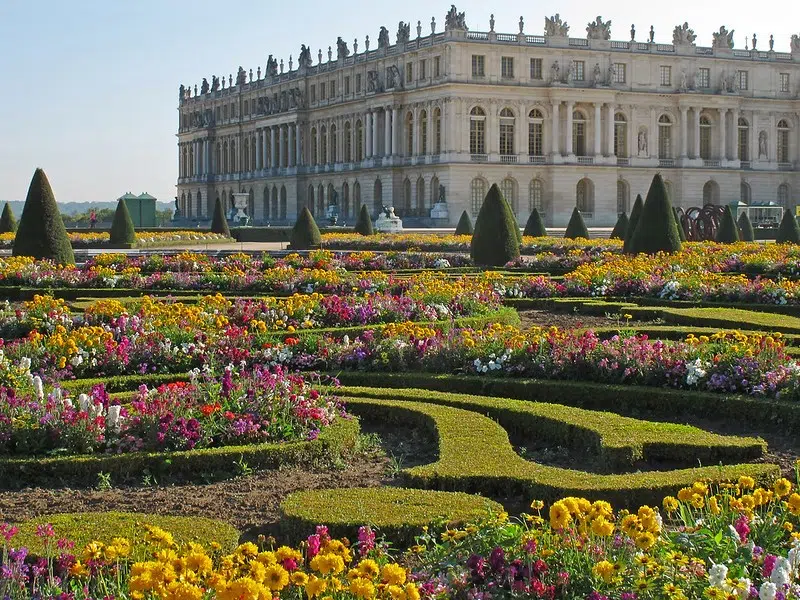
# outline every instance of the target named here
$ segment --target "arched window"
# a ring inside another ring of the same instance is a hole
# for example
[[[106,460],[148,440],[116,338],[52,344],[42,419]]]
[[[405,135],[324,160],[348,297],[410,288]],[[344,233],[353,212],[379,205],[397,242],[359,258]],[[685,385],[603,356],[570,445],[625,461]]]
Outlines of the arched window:
[[[328,184],[327,189],[327,199],[326,206],[328,207],[332,206],[333,200],[334,202],[334,197],[336,193],[333,184]]]
[[[351,126],[349,121],[344,124],[344,162],[352,162],[352,149]]]
[[[310,160],[312,166],[316,166],[319,162],[319,153],[317,129],[312,127],[310,135],[311,147],[311,153]]]
[[[412,156],[414,153],[414,119],[413,114],[410,110],[406,115],[406,156]]]
[[[506,200],[509,204],[515,216],[517,215],[518,207],[516,189],[516,181],[508,176],[501,183],[501,190]]]
[[[427,154],[428,146],[428,124],[427,111],[422,110],[420,114],[419,130],[420,140],[420,153],[424,155]]]
[[[411,199],[412,189],[410,180],[407,176],[403,183],[403,200],[402,213],[405,217],[412,214],[412,197]]]
[[[354,216],[358,215],[361,209],[361,189],[360,182],[356,181],[353,186],[353,212]]]
[[[345,181],[342,186],[341,212],[344,219],[349,218],[350,214],[350,205],[349,188],[349,184]]]
[[[659,159],[668,159],[672,157],[672,145],[671,141],[672,125],[671,118],[667,115],[661,115],[658,120],[659,126]]]
[[[314,185],[309,185],[307,194],[307,198],[306,205],[313,216],[315,214],[314,189]]]
[[[433,154],[440,154],[442,150],[441,143],[442,139],[441,134],[441,108],[435,108],[433,115]]]
[[[431,181],[430,186],[430,200],[429,205],[432,206],[438,202],[439,194],[439,187],[440,183],[438,177],[434,175]]]
[[[543,192],[543,185],[541,179],[532,179],[529,185],[529,212],[532,212],[535,208],[540,214],[544,219]]]
[[[749,125],[746,119],[742,118],[739,118],[737,127],[738,135],[737,141],[738,145],[738,154],[741,161],[750,161],[749,142]]]
[[[700,147],[699,151],[700,157],[704,160],[709,160],[711,157],[711,122],[707,116],[704,115],[700,117],[699,125],[700,131]]]
[[[328,163],[328,142],[327,129],[324,124],[320,129],[320,164],[324,165]]]
[[[326,206],[325,197],[325,190],[324,185],[320,184],[317,189],[317,213],[321,219],[325,216],[325,204]]]
[[[382,195],[382,184],[381,179],[377,178],[374,185],[373,190],[373,211],[375,215],[379,214],[382,209],[383,204]]]
[[[573,150],[576,156],[586,156],[587,149],[586,146],[586,119],[584,114],[579,111],[573,111]]]
[[[709,181],[704,184],[703,191],[703,205],[711,204],[715,205],[719,204],[719,187],[717,183],[713,181]]]
[[[337,128],[335,124],[333,124],[330,129],[331,145],[331,163],[338,163],[338,143]]]
[[[626,181],[620,178],[617,182],[617,214],[627,213],[629,204],[629,187]]]
[[[791,194],[789,185],[786,183],[779,184],[777,198],[779,206],[786,208],[791,205]]]
[[[273,185],[272,191],[271,206],[271,214],[273,219],[278,219],[278,192],[277,187]],[[313,216],[313,188],[311,189],[312,204],[308,207]]]
[[[285,221],[287,217],[287,191],[285,185],[282,185],[280,193],[280,220]]]
[[[418,216],[426,216],[425,190],[425,183],[423,178],[419,177],[416,184],[416,208]]]
[[[484,110],[479,107],[473,107],[470,113],[470,132],[469,145],[471,154],[486,154],[485,134],[486,128],[486,118]]]
[[[542,112],[538,109],[533,109],[529,112],[528,133],[528,152],[529,156],[544,156],[543,150],[544,146],[543,142],[544,120]]]
[[[790,161],[789,128],[788,121],[781,119],[777,125],[777,159],[778,163],[789,163]]]
[[[617,111],[614,116],[614,155],[618,157],[628,157],[627,138],[627,123],[625,115]]]
[[[474,217],[479,213],[481,207],[487,192],[487,184],[485,180],[479,177],[477,177],[472,180],[470,188],[471,194],[471,211]]]
[[[751,200],[751,189],[748,183],[744,182],[741,182],[740,187],[740,201],[745,204],[750,204]]]
[[[589,178],[584,178],[577,183],[576,188],[576,205],[583,217],[589,219],[593,218],[594,208],[594,187],[592,182]]]
[[[363,125],[361,120],[357,120],[355,127],[355,160],[359,162],[363,161],[364,157],[364,142]]]
[[[264,187],[262,198],[263,221],[269,221],[270,217],[270,210],[269,193],[268,188]]]
[[[500,145],[499,150],[501,155],[511,155],[515,154],[514,142],[515,124],[515,117],[513,112],[508,108],[504,108],[500,113]]]

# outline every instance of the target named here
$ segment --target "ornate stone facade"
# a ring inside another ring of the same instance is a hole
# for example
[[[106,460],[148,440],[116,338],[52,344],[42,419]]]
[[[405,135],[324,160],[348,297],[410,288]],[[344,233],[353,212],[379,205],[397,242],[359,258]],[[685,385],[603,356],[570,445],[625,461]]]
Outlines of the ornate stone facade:
[[[319,51],[314,65],[311,49],[303,45],[295,69],[290,56],[288,70],[271,55],[263,72],[239,69],[236,76],[211,77],[212,85],[180,86],[178,202],[181,214],[191,219],[208,219],[219,196],[230,209],[234,193],[249,193],[249,212],[255,223],[292,223],[304,204],[321,220],[333,198],[338,198],[340,220],[352,225],[362,203],[375,215],[384,205],[393,207],[407,225],[441,225],[429,216],[443,188],[452,226],[465,208],[475,216],[490,184],[497,182],[508,198],[521,224],[535,205],[550,226],[564,226],[577,203],[589,225],[611,225],[638,193],[645,193],[653,174],[660,170],[677,207],[736,201],[793,205],[800,201],[800,41],[791,39],[791,53],[734,49],[732,34],[724,26],[713,34],[714,48],[699,47],[687,22],[673,28],[673,44],[609,40],[610,23],[597,16],[582,38],[568,38],[568,27],[557,15],[546,19],[544,35],[521,32],[507,34],[468,28],[465,15],[452,7],[445,17],[445,32],[438,32],[433,18],[430,33],[423,36],[419,22],[412,40],[409,24],[400,23],[396,44],[390,46],[388,28],[379,29],[377,48],[353,44],[352,53],[341,37],[326,62]]]

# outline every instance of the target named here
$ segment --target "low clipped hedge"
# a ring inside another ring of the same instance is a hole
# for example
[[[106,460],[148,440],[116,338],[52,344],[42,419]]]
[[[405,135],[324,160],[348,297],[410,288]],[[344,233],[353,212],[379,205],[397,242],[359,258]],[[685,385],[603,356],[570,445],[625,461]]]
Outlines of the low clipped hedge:
[[[147,560],[151,552],[144,541],[145,525],[155,526],[170,532],[178,544],[193,542],[204,545],[208,549],[214,541],[221,545],[221,551],[227,553],[233,551],[239,543],[240,532],[225,522],[202,517],[169,516],[138,513],[114,512],[89,512],[85,513],[68,513],[40,516],[18,524],[19,532],[12,542],[17,547],[26,546],[32,554],[41,555],[46,552],[42,538],[36,536],[37,525],[52,523],[57,539],[64,538],[75,542],[75,551],[79,554],[86,544],[97,541],[108,544],[116,537],[126,538],[132,545],[132,558],[139,560]]]
[[[142,474],[148,473],[158,478],[172,477],[182,480],[224,476],[235,472],[235,464],[241,461],[254,470],[274,469],[287,464],[310,464],[346,453],[354,447],[359,431],[359,423],[353,419],[339,419],[322,431],[317,439],[280,444],[258,444],[166,452],[141,452],[111,455],[101,454],[21,458],[0,457],[0,488],[17,489],[37,484],[96,485],[98,473],[108,474],[115,483],[133,479],[139,480]]]
[[[317,525],[323,524],[328,526],[332,536],[357,539],[359,526],[369,525],[394,544],[402,546],[411,544],[424,526],[444,522],[455,526],[474,521],[503,510],[501,505],[484,497],[463,493],[387,487],[357,488],[311,490],[292,493],[280,504],[281,528],[292,540],[304,538]]]

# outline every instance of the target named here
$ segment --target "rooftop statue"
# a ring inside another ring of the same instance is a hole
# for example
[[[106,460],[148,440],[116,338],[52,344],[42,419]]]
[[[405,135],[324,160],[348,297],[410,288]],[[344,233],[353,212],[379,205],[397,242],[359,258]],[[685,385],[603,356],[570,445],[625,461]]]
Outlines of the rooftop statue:
[[[337,42],[337,59],[340,59],[348,57],[350,53],[347,43],[341,38],[343,37],[338,37]]]
[[[208,82],[207,78],[203,78],[201,86],[201,94],[205,95],[209,92],[210,86]]]
[[[267,60],[265,76],[268,77],[276,77],[278,74],[278,64],[276,59],[270,54]]]
[[[390,44],[389,39],[389,32],[386,27],[382,26],[379,32],[378,41],[378,49],[388,49]]]
[[[212,76],[211,91],[214,92],[220,89],[220,81],[219,77],[215,76]]]
[[[238,86],[242,86],[246,84],[247,76],[245,70],[240,66],[237,73],[236,84]]]
[[[568,37],[569,25],[561,20],[560,16],[558,13],[549,18],[545,17],[545,36],[553,36]]]
[[[689,29],[688,22],[683,22],[685,24],[676,26],[673,31],[673,45],[688,44],[693,44],[697,37],[692,29]]]
[[[791,37],[790,47],[792,53],[800,53],[800,36],[794,33]]]
[[[311,59],[310,48],[303,44],[302,43],[298,59],[298,68],[309,67],[311,64]]]
[[[586,29],[587,33],[587,39],[604,40],[610,40],[611,36],[611,20],[604,22],[601,16],[597,16],[595,21],[589,23]]]
[[[396,36],[396,43],[400,44],[404,44],[408,42],[410,38],[410,23],[406,23],[401,20],[398,25],[398,28]]]
[[[454,4],[450,9],[446,15],[445,20],[445,30],[468,30],[465,19],[465,12],[458,12]]]
[[[725,49],[730,49],[734,48],[734,43],[733,39],[734,31],[732,29],[729,33],[724,25],[720,27],[719,32],[712,33],[713,39],[712,47],[716,49],[720,48]]]

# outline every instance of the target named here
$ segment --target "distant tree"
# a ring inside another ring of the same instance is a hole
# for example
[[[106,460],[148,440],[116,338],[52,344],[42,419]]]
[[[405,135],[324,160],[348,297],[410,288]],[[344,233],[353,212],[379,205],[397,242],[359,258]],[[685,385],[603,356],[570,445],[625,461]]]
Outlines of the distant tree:
[[[8,202],[6,202],[0,218],[0,233],[12,233],[16,231],[17,227],[17,222],[12,210]]]
[[[212,221],[211,226],[211,232],[222,235],[226,237],[231,237],[230,229],[223,208],[221,199],[218,196],[216,199]]]
[[[619,216],[617,221],[610,235],[610,239],[619,239],[624,240],[626,231],[628,224],[628,218],[625,212],[622,212]]]
[[[493,184],[489,190],[483,202],[476,221],[470,247],[471,256],[476,265],[485,266],[502,266],[520,256],[520,231],[511,208],[497,185]]]
[[[644,203],[641,194],[637,194],[629,219],[624,239],[623,252],[628,254],[630,251],[630,247],[634,232],[640,218]]]
[[[523,234],[524,236],[539,237],[545,237],[548,235],[540,214],[538,210],[534,207],[526,224]]]
[[[136,244],[136,235],[133,222],[128,209],[127,204],[124,200],[120,199],[115,213],[110,232],[110,244]]]
[[[571,217],[566,229],[564,237],[566,239],[576,239],[580,238],[589,239],[589,233],[581,214],[576,205],[571,216]]]
[[[681,220],[678,211],[676,207],[673,207],[673,212],[678,230],[679,235],[681,242],[687,241],[687,237],[682,224],[681,225]]]
[[[653,254],[657,252],[675,253],[681,249],[681,241],[671,204],[662,176],[657,172],[652,181],[643,208],[631,241],[630,252]]]
[[[59,211],[53,191],[45,173],[41,168],[37,168],[31,181],[13,247],[13,256],[29,256],[39,259],[49,259],[60,264],[74,264],[74,253]]]
[[[372,220],[367,207],[364,203],[361,207],[354,230],[357,233],[364,236],[369,236],[374,235],[374,230]]]
[[[728,204],[724,209],[722,219],[721,217],[719,228],[716,235],[716,241],[720,243],[727,244],[734,243],[739,241],[739,234],[737,225],[730,206]]]
[[[457,226],[455,230],[455,235],[473,235],[473,225],[468,213],[464,210],[458,222]]]
[[[755,241],[755,235],[753,227],[746,210],[741,213],[737,223],[741,241]]]
[[[789,209],[785,209],[784,212],[783,217],[778,230],[776,240],[777,243],[791,243],[795,244],[800,242],[800,227],[799,227],[796,219]]]
[[[305,250],[319,248],[321,244],[321,235],[318,227],[311,213],[308,208],[304,206],[292,230],[290,244],[292,250]]]

